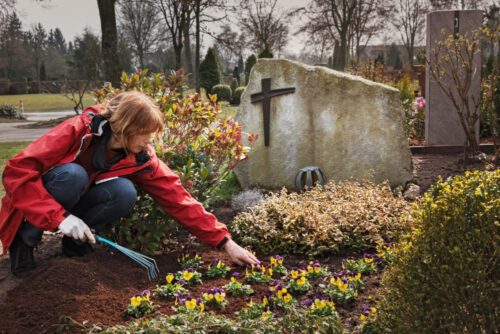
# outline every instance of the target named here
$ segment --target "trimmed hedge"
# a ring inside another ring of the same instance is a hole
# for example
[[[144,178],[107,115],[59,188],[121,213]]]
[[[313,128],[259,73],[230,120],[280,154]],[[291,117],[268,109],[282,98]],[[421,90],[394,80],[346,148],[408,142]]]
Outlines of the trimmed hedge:
[[[425,194],[412,214],[414,218],[413,230],[406,240],[397,247],[393,255],[393,264],[384,276],[382,281],[384,288],[379,320],[383,327],[391,330],[391,333],[497,333],[499,321],[498,307],[500,279],[499,251],[500,213],[500,169],[493,172],[468,172],[463,176],[457,176],[444,182],[440,181]]]
[[[231,101],[232,94],[231,89],[229,85],[221,84],[219,84],[212,87],[212,93],[217,95],[218,102],[219,101]]]

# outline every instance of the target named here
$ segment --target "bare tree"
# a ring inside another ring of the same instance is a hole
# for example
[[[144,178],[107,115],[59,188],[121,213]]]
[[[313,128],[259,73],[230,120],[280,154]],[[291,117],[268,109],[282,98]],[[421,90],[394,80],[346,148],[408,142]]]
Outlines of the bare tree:
[[[420,34],[424,27],[425,21],[425,16],[429,9],[425,1],[426,0],[396,0],[395,13],[394,19],[389,22],[399,31],[401,39],[407,51],[409,66],[413,66],[414,50],[414,46],[421,36]]]
[[[144,58],[151,50],[154,45],[158,42],[159,36],[158,28],[160,23],[160,19],[155,8],[148,2],[132,0],[123,0],[118,3],[120,11],[120,24],[123,31],[124,31],[126,40],[132,45],[132,49],[141,67],[145,68]]]
[[[310,4],[305,8],[300,8],[297,12],[303,12],[307,18],[307,23],[301,29],[301,31],[317,32],[323,30],[327,31],[332,37],[336,46],[335,51],[334,68],[343,70],[347,63],[349,47],[349,40],[354,20],[356,14],[356,10],[360,0],[312,0]]]
[[[13,10],[16,3],[16,0],[0,0],[0,30],[4,29],[3,28],[3,25],[7,23],[9,15],[10,15]]]
[[[33,61],[33,71],[34,77],[40,80],[40,66],[44,59],[47,46],[47,38],[48,36],[43,26],[39,23],[32,26],[30,31],[26,35],[28,39],[29,48],[31,53],[31,57]]]
[[[111,81],[116,87],[119,83],[120,73],[120,65],[118,54],[118,41],[116,20],[115,7],[116,0],[97,0],[101,24],[102,48],[102,52],[104,65],[105,79]]]
[[[289,14],[277,7],[277,0],[258,0],[256,1],[241,1],[241,7],[240,24],[241,30],[248,33],[248,41],[251,47],[254,51],[259,52],[265,49],[272,51],[280,52],[287,42],[288,32],[288,22]]]
[[[390,13],[392,12],[393,8],[392,2],[381,0],[359,0],[355,10],[351,26],[350,39],[349,37],[350,43],[356,58],[356,64],[358,64],[360,54],[369,42],[371,38],[375,36],[382,28]]]

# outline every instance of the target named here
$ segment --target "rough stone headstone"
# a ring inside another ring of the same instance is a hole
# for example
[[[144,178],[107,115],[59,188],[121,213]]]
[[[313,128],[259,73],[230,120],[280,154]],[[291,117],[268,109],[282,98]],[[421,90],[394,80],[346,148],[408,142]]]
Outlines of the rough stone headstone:
[[[278,189],[284,186],[293,191],[296,176],[300,169],[309,166],[318,166],[325,174],[328,180],[369,179],[379,182],[387,180],[393,185],[404,183],[412,178],[412,167],[411,156],[404,130],[404,116],[397,89],[323,67],[310,66],[283,59],[260,59],[251,71],[249,83],[242,96],[236,119],[244,128],[246,132],[259,134],[258,140],[252,144],[252,149],[247,160],[239,164],[235,172],[240,182],[245,189],[252,187],[262,187],[268,189]],[[251,95],[262,93],[262,79],[271,79],[271,90],[294,87],[294,93],[271,97],[270,108],[269,146],[264,146],[263,102],[251,103]]]
[[[436,146],[440,145],[451,146],[463,146],[466,139],[465,133],[462,127],[457,113],[451,101],[441,89],[432,76],[429,71],[429,67],[427,65],[426,74],[426,95],[425,140],[427,146]],[[436,47],[436,42],[443,39],[442,31],[444,30],[445,36],[457,34],[465,35],[476,29],[481,28],[483,19],[483,12],[479,10],[460,10],[458,11],[440,11],[432,12],[427,15],[427,45],[426,54],[431,56],[431,50]],[[475,73],[470,90],[470,103],[472,104],[472,97],[479,99],[480,94],[481,66],[481,57],[479,51],[474,57]],[[479,139],[479,121],[477,125],[476,133]],[[431,66],[433,65],[434,59],[430,57]]]

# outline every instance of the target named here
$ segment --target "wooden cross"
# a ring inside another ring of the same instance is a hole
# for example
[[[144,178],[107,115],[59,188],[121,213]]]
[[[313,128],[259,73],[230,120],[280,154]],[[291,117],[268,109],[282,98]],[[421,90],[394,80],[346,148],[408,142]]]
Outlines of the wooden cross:
[[[296,92],[294,87],[271,90],[271,78],[261,79],[262,92],[253,94],[251,96],[251,103],[262,101],[263,105],[263,112],[264,134],[264,138],[265,146],[269,146],[270,136],[270,112],[271,98],[277,96]]]

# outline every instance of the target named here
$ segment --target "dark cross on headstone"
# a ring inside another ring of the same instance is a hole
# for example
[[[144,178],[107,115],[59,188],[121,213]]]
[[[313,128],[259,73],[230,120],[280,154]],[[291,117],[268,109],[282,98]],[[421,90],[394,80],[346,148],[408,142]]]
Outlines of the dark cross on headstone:
[[[265,146],[269,146],[270,136],[270,112],[271,98],[277,96],[296,92],[294,87],[271,90],[271,78],[261,79],[262,92],[253,94],[251,96],[251,103],[262,101],[263,105],[263,112],[264,134],[264,140]]]

